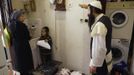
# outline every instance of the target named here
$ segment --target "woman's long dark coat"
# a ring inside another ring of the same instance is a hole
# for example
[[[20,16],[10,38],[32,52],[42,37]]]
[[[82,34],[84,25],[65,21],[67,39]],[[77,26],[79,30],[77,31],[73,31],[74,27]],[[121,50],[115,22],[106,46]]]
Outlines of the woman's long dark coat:
[[[30,38],[29,32],[26,25],[23,23],[18,21],[14,23],[12,23],[14,24],[10,26],[11,31],[12,33],[11,32],[12,36],[12,43],[14,50],[13,48],[14,52],[13,50],[14,54],[14,58],[16,59],[13,59],[14,63],[13,62],[14,66],[13,66],[15,70],[17,70],[21,72],[29,71],[33,69],[33,63],[32,54],[29,42]]]

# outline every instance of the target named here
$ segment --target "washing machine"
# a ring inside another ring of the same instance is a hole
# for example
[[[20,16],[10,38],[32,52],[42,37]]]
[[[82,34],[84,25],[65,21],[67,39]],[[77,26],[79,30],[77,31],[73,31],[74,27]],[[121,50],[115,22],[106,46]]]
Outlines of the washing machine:
[[[112,39],[112,45],[111,43],[112,47],[111,45],[112,49],[112,54],[113,60],[113,64],[120,64],[118,63],[125,62],[127,65],[128,54],[129,50],[130,40],[124,39]]]
[[[109,18],[110,16],[111,23],[112,21],[113,29],[112,38],[125,39],[126,39],[130,40],[131,38],[133,25],[134,19],[134,1],[125,1],[123,2],[108,2],[106,8],[106,14]]]

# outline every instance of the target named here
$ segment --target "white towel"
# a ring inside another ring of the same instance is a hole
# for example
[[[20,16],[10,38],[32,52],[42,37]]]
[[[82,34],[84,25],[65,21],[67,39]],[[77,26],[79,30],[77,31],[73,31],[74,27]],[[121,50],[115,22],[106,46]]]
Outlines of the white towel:
[[[51,49],[50,45],[48,44],[49,43],[43,40],[39,40],[37,43],[37,45],[43,47],[47,49]]]

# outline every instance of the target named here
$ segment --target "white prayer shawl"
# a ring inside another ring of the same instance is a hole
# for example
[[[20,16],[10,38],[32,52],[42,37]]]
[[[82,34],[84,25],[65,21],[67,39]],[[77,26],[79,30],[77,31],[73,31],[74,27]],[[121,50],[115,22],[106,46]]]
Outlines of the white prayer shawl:
[[[91,37],[93,38],[92,47],[92,58],[90,63],[90,67],[91,66],[101,67],[103,64],[104,60],[106,56],[107,49],[106,48],[106,43],[105,38],[107,31],[107,29],[103,23],[99,22],[97,22],[93,29],[91,33]]]

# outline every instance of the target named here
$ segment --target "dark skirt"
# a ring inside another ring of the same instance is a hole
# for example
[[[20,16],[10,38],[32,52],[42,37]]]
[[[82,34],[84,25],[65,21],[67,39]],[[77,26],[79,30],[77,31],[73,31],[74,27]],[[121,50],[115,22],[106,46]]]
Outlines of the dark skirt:
[[[33,70],[33,61],[31,49],[28,41],[23,42],[25,41],[21,42],[20,40],[19,42],[15,41],[13,43],[14,51],[13,51],[15,55],[14,56],[15,60],[14,58],[14,66],[13,64],[14,69],[20,72],[28,72],[32,70]]]
[[[97,71],[95,75],[108,75],[108,70],[107,65],[105,60],[102,67],[97,67]]]

